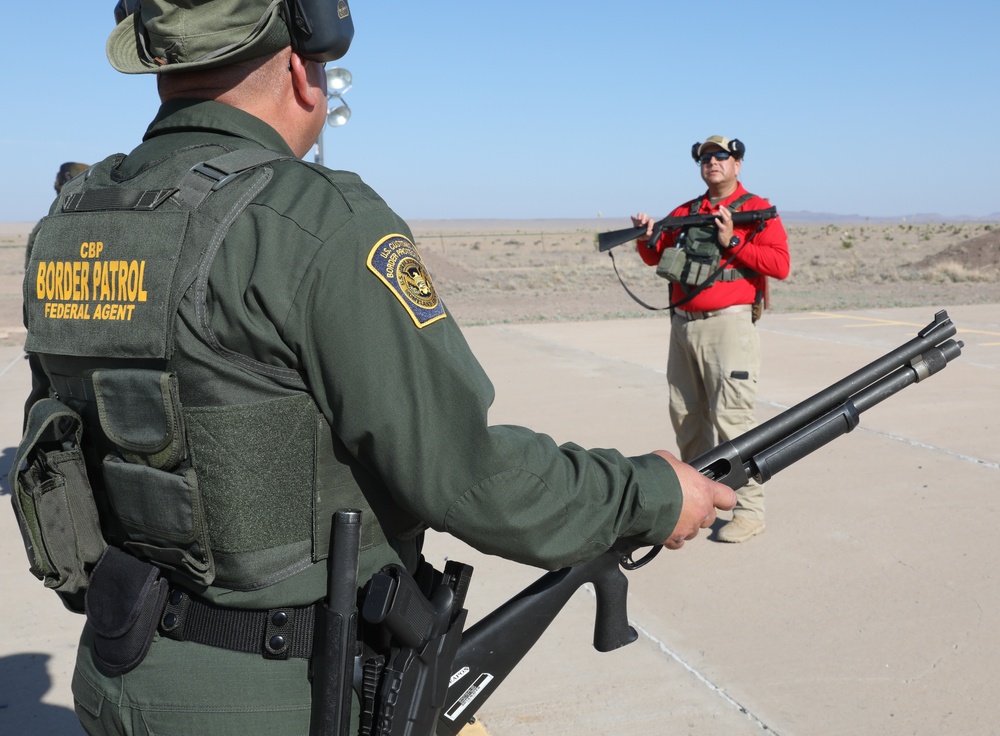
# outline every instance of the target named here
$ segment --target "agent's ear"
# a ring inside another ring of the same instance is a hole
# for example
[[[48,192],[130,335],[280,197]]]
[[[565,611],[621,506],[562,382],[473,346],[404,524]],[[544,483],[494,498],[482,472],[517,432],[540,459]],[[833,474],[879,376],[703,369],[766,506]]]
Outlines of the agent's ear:
[[[326,99],[324,86],[325,81],[322,66],[316,62],[308,61],[293,51],[290,58],[289,66],[293,87],[296,96],[306,108],[311,109],[318,105],[325,105]],[[311,76],[317,76],[318,82],[312,81]]]

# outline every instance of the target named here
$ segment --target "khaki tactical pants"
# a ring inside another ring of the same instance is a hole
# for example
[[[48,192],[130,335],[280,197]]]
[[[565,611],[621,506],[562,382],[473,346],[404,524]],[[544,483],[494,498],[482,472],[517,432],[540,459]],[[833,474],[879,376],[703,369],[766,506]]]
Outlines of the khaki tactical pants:
[[[670,394],[670,415],[682,461],[690,461],[720,443],[732,439],[755,426],[754,412],[760,365],[759,337],[748,308],[745,312],[724,310],[701,319],[688,319],[679,311],[672,317],[667,372]],[[753,480],[737,492],[738,500],[734,515],[764,519],[764,499],[762,485]]]

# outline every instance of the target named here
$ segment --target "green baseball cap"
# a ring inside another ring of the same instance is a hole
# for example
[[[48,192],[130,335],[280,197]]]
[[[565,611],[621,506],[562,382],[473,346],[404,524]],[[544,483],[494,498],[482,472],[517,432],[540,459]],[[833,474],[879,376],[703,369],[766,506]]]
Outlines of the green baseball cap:
[[[150,73],[166,73],[219,67],[275,52],[290,45],[291,39],[281,11],[282,0],[142,0],[137,11],[127,16],[115,27],[107,41],[106,52],[111,65],[120,72],[131,74]]]

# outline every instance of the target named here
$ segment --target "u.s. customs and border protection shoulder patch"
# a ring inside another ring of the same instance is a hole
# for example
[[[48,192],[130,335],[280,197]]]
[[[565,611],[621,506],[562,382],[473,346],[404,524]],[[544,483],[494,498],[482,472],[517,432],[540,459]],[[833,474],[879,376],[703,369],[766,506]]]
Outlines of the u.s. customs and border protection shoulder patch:
[[[447,316],[443,306],[435,290],[430,277],[414,245],[406,236],[399,234],[390,234],[379,240],[368,254],[367,266],[393,293],[407,311],[417,327],[421,328]]]

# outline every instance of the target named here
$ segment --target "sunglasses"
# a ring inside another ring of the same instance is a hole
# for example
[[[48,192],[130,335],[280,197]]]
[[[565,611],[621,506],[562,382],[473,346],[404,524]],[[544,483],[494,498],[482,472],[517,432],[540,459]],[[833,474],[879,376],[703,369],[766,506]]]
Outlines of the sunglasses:
[[[724,151],[715,151],[701,154],[698,158],[699,163],[702,165],[708,164],[713,159],[720,161],[726,160],[731,157],[731,153]]]

